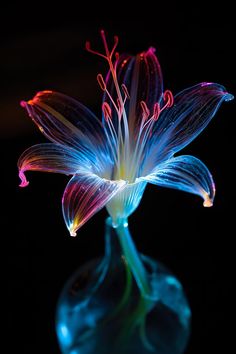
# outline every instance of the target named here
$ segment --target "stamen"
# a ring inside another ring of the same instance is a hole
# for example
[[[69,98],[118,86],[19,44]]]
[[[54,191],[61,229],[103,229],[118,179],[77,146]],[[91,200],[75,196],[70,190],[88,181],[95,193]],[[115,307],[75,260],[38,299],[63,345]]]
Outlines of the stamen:
[[[104,115],[105,120],[108,121],[110,118],[111,120],[112,114],[112,112],[110,107],[108,103],[107,102],[103,102],[102,106],[102,110]]]
[[[117,52],[116,51],[115,56],[114,68],[115,72],[116,72],[119,59],[119,53]]]
[[[122,115],[123,109],[122,105],[119,99],[118,97],[117,99],[117,103],[118,109],[119,118],[120,120]]]
[[[130,96],[127,88],[125,84],[122,84],[121,87],[124,93],[126,98],[130,99]]]
[[[110,55],[110,57],[112,57],[115,51],[118,44],[119,40],[118,36],[114,36],[114,45]]]
[[[164,108],[171,107],[173,105],[174,101],[173,95],[171,91],[170,90],[166,90],[164,93],[164,98],[163,96],[165,103],[166,101]]]
[[[110,56],[109,50],[108,47],[106,38],[105,33],[105,31],[103,30],[100,31],[101,35],[105,49],[107,58],[111,57]]]
[[[103,91],[106,91],[106,85],[102,75],[100,74],[97,75],[97,80],[100,87]]]
[[[153,112],[153,118],[155,122],[157,120],[161,112],[167,108],[171,107],[173,105],[174,101],[174,99],[171,91],[170,90],[166,90],[164,93],[163,98],[164,102],[164,106],[162,107],[161,108],[159,103],[155,103],[154,105]]]
[[[91,49],[91,45],[89,41],[86,41],[85,47],[87,51],[91,53],[99,56],[107,60],[107,57],[106,56],[102,54],[97,51],[95,51]]]
[[[105,31],[103,30],[101,30],[101,35],[103,42],[106,54],[108,60],[111,60],[114,53],[118,44],[118,36],[114,36],[114,44],[112,49],[111,52],[109,50],[106,38]]]
[[[155,103],[154,105],[153,112],[153,117],[154,121],[158,121],[157,120],[159,117],[161,111],[160,109],[160,105],[159,103]]]
[[[150,111],[147,106],[145,102],[143,101],[140,102],[140,103],[143,113],[143,120],[145,120],[149,117],[150,113]]]

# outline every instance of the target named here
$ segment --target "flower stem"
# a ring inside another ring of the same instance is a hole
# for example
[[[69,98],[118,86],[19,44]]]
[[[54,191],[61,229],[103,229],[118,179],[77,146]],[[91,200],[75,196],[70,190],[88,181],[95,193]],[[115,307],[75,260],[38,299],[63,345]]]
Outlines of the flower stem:
[[[151,298],[150,295],[151,290],[148,281],[147,273],[145,268],[141,260],[138,252],[132,240],[128,227],[128,221],[123,221],[117,226],[116,230],[124,255],[124,257],[127,263],[127,267],[129,267],[135,279],[141,295],[139,299],[138,304],[136,308],[127,321],[123,329],[119,339],[120,339],[122,343],[125,339],[130,337],[137,326],[139,327],[139,331],[141,340],[144,345],[148,351],[153,352],[154,350],[153,346],[149,341],[146,334],[146,316],[150,309]]]
[[[150,293],[150,287],[148,283],[147,274],[145,269],[143,265],[138,252],[132,240],[128,227],[128,222],[125,220],[119,224],[116,228],[117,235],[118,235],[121,246],[124,253],[125,260],[126,260],[136,281],[138,287],[142,295],[145,299]]]

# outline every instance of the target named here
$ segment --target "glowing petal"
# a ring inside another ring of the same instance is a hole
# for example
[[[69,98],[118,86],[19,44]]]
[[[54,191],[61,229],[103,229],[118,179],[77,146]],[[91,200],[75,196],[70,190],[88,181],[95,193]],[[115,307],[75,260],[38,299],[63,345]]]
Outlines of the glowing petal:
[[[124,84],[124,93],[127,92],[129,96],[125,105],[126,111],[128,115],[130,128],[132,130],[135,124],[135,120],[139,117],[142,111],[139,102],[144,101],[149,109],[152,110],[155,103],[161,100],[163,89],[162,75],[160,65],[155,54],[155,49],[151,47],[145,52],[140,53],[135,57],[127,55],[123,55],[117,60],[116,65],[117,80],[120,85]],[[113,81],[111,72],[109,70],[106,80],[106,86],[108,91],[112,96],[115,102],[117,96],[114,81]],[[113,112],[113,118],[115,118],[116,114],[115,110],[107,93],[104,93],[103,101],[108,102],[112,108]]]
[[[172,155],[183,148],[199,135],[212,119],[223,101],[228,101],[234,98],[232,95],[228,93],[224,87],[218,84],[212,83],[202,83],[184,90],[174,97],[174,105],[170,108],[164,111],[159,118],[154,128],[152,142],[153,146],[157,147],[157,152],[161,158]]]
[[[117,192],[123,188],[126,183],[125,181],[111,181],[103,179],[93,174],[76,174],[68,183],[65,190],[62,201],[63,213],[66,224],[70,232],[71,236],[76,236],[76,232],[82,225],[105,205]]]
[[[191,193],[196,194],[200,196],[204,199],[204,206],[208,207],[212,206],[215,194],[215,187],[214,182],[210,173],[206,166],[198,159],[192,156],[188,156],[186,155],[173,158],[163,163],[158,166],[155,172],[143,178],[139,178],[145,180],[151,183],[156,184],[160,186],[182,190]]]
[[[75,148],[90,155],[93,160],[96,152],[106,151],[106,144],[104,132],[101,123],[91,111],[79,102],[63,94],[51,91],[41,91],[33,99],[27,102],[22,101],[21,105],[27,109],[29,115],[39,128],[42,133],[50,140],[57,143]]]
[[[23,187],[27,186],[29,182],[26,179],[24,172],[29,170],[34,171],[52,172],[57,173],[62,173],[67,175],[74,174],[78,171],[82,172],[83,171],[87,172],[91,171],[92,166],[91,162],[87,159],[85,155],[81,155],[78,151],[58,144],[49,143],[45,143],[32,146],[23,152],[18,161],[19,175],[21,182],[20,186]]]
[[[147,184],[144,180],[136,183],[128,184],[109,201],[106,205],[108,212],[111,216],[114,223],[118,225],[120,221],[128,218],[136,209],[139,205],[143,195],[145,188]]]

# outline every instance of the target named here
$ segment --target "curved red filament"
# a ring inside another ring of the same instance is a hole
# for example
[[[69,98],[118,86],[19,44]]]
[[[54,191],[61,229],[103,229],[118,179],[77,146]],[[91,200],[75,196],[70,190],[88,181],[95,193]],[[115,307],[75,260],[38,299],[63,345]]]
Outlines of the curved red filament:
[[[147,106],[145,102],[143,101],[141,101],[140,104],[142,109],[143,115],[143,119],[145,120],[149,117],[150,113],[150,111]]]
[[[110,107],[108,103],[107,102],[103,102],[102,106],[102,110],[104,115],[105,120],[108,121],[110,118],[111,120],[112,114],[112,112]]]

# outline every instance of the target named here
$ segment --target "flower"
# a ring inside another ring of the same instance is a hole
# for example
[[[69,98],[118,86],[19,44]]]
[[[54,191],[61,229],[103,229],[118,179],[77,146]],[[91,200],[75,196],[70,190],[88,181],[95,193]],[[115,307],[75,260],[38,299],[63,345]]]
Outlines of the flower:
[[[109,70],[105,80],[101,74],[96,77],[103,92],[102,113],[101,122],[86,106],[63,94],[51,91],[40,91],[32,100],[20,102],[41,131],[52,143],[41,144],[30,147],[21,155],[18,164],[22,188],[28,184],[24,171],[32,170],[61,173],[72,176],[65,189],[62,201],[64,219],[71,235],[75,236],[78,229],[101,208],[105,206],[116,225],[125,220],[138,206],[148,182],[161,186],[178,189],[199,195],[203,198],[205,207],[212,206],[215,193],[215,186],[211,175],[205,164],[195,157],[186,155],[174,157],[174,155],[192,141],[206,127],[217,111],[222,102],[232,100],[233,96],[226,92],[225,88],[219,84],[204,82],[186,89],[173,97],[171,91],[163,89],[162,72],[153,47],[135,57],[116,53],[118,38],[114,36],[114,45],[111,52],[108,47],[104,31],[100,31],[106,54],[99,53],[92,50],[89,42],[85,43],[87,50],[104,58],[109,63]]]

